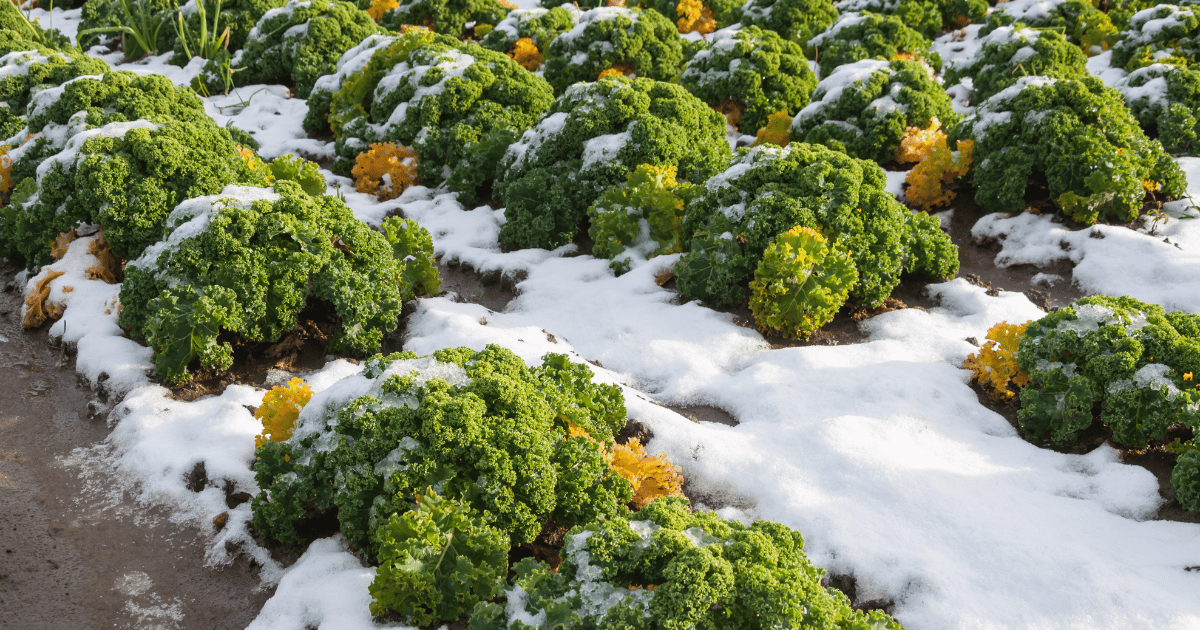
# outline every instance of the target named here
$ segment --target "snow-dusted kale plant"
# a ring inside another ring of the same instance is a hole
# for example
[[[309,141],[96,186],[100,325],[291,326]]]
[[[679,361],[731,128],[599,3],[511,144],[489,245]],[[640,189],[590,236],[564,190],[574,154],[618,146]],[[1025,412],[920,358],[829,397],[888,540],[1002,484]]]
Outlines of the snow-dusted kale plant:
[[[570,31],[578,21],[581,12],[574,4],[565,3],[560,6],[549,8],[540,8],[518,9],[511,12],[502,20],[480,41],[480,46],[506,54],[511,52],[519,39],[528,38],[544,54],[549,45],[558,35]]]
[[[357,155],[376,142],[394,142],[417,149],[420,179],[432,186],[447,180],[466,202],[488,197],[499,159],[507,145],[538,119],[554,100],[547,82],[527,71],[506,55],[425,31],[413,31],[375,49],[369,61],[359,71],[347,74],[331,101],[330,119],[336,136],[337,170],[348,173]]]
[[[927,66],[915,61],[864,60],[841,66],[819,83],[813,93],[811,102],[795,116],[791,129],[791,141],[825,144],[856,157],[886,163],[893,160],[907,127],[928,128],[935,117],[946,127],[952,126],[957,119],[950,101],[941,85],[933,79]]]
[[[880,304],[898,284],[902,270],[932,276],[952,275],[957,269],[957,250],[935,222],[909,222],[910,212],[885,190],[886,177],[879,165],[818,145],[794,142],[783,148],[765,144],[740,153],[728,170],[707,180],[704,192],[688,206],[684,219],[685,234],[692,234],[687,253],[676,267],[680,293],[719,305],[735,305],[745,300],[747,285],[768,245],[780,234],[798,226],[822,230],[825,238],[850,252],[859,277],[849,295],[872,308]]]
[[[1183,173],[1158,142],[1147,138],[1125,105],[1121,93],[1090,76],[1075,81],[1025,76],[979,105],[975,114],[962,122],[960,134],[974,141],[976,200],[987,210],[998,212],[1018,212],[1025,208],[1025,184],[1038,173],[1046,178],[1050,198],[1071,218],[1089,225],[1099,220],[1131,221],[1139,215],[1146,192],[1152,190],[1167,199],[1180,197],[1186,190]]]
[[[1058,31],[1005,26],[997,28],[981,38],[972,53],[947,59],[945,81],[948,86],[969,78],[973,87],[972,102],[979,103],[1014,83],[1022,76],[1037,75],[1063,79],[1078,79],[1089,75],[1086,65],[1087,58],[1080,48],[1064,39]]]
[[[742,25],[751,25],[774,31],[784,38],[804,45],[812,38],[832,25],[838,16],[838,11],[829,0],[748,0],[742,7]]]
[[[866,11],[899,17],[903,23],[928,38],[937,37],[943,30],[961,28],[968,24],[981,22],[989,8],[987,0],[842,0],[834,4],[840,12]]]
[[[684,62],[682,41],[675,24],[655,11],[646,11],[613,6],[591,9],[581,14],[576,25],[553,40],[546,50],[545,75],[557,94],[562,94],[571,84],[597,80],[602,72],[611,70],[622,74],[670,82],[678,79]]]
[[[782,628],[903,630],[899,623],[881,611],[855,611],[843,593],[820,585],[826,573],[806,558],[802,533],[777,523],[759,520],[748,526],[723,519],[714,512],[692,511],[685,498],[658,499],[632,517],[613,518],[577,527],[568,532],[558,570],[529,558],[515,564],[513,586],[506,592],[507,604],[484,604],[476,609],[470,624],[474,630],[549,630],[553,628],[639,628],[650,630],[681,628]]]
[[[737,128],[743,133],[753,134],[767,123],[768,116],[781,110],[792,116],[808,103],[810,95],[816,84],[816,78],[798,44],[781,38],[774,32],[750,26],[721,29],[707,39],[705,45],[686,65],[679,83],[712,107],[729,102],[742,109]]]
[[[286,5],[266,12],[248,35],[245,47],[233,55],[231,64],[234,71],[233,80],[240,85],[283,82],[293,84],[298,96],[306,99],[318,77],[332,73],[341,57],[369,36],[381,30],[365,11],[360,10],[352,3],[339,0],[290,0]],[[206,67],[205,80],[210,90],[222,89],[222,84],[212,62]]]
[[[251,141],[248,135],[218,126],[205,114],[201,100],[189,89],[176,87],[162,75],[140,77],[128,72],[111,72],[100,78],[82,77],[35,94],[29,106],[29,125],[41,135],[9,152],[20,193],[0,214],[0,233],[23,257],[31,268],[50,262],[48,244],[59,234],[80,222],[101,224],[114,254],[123,259],[137,258],[145,247],[161,239],[164,219],[177,204],[188,198],[219,192],[228,184],[259,182],[238,149]]]
[[[1182,61],[1184,65],[1200,60],[1200,17],[1195,6],[1189,5],[1181,6],[1162,4],[1136,13],[1113,46],[1112,65],[1132,71],[1140,67],[1159,62]]]
[[[382,25],[393,31],[400,31],[406,25],[423,26],[436,32],[456,37],[462,34],[467,23],[494,25],[501,21],[511,10],[512,5],[493,0],[404,0],[395,8],[384,13],[381,21]]]
[[[678,85],[639,78],[633,80],[613,75],[597,82],[573,85],[558,99],[537,125],[507,149],[502,165],[503,177],[496,186],[507,207],[501,237],[507,247],[557,247],[573,240],[589,207],[611,186],[624,182],[628,173],[639,165],[676,165],[679,178],[697,183],[724,169],[729,160],[724,118]]]
[[[1071,43],[1082,47],[1084,51],[1093,54],[1101,52],[1115,39],[1117,31],[1106,14],[1087,0],[1012,0],[998,4],[988,16],[979,35],[986,35],[996,28],[1007,26],[1022,25],[1029,28],[1050,29],[1060,32]]]
[[[1048,436],[1056,443],[1068,442],[1094,422],[1093,409],[1099,407],[1101,420],[1112,428],[1114,442],[1133,448],[1145,448],[1150,441],[1163,439],[1170,424],[1178,422],[1200,429],[1200,396],[1194,376],[1200,373],[1200,315],[1180,312],[1167,313],[1159,305],[1147,304],[1128,297],[1085,297],[1028,325],[1017,351],[1018,366],[1029,375],[1029,383],[1021,389],[1022,408],[1017,416],[1023,428],[1036,437]]]
[[[56,86],[79,76],[102,74],[108,71],[108,66],[104,61],[84,55],[77,50],[68,49],[62,51],[46,46],[24,36],[20,32],[0,29],[0,145],[24,126],[18,119],[24,114],[32,94],[39,89]]]
[[[1120,83],[1118,88],[1124,93],[1128,106],[1143,128],[1153,133],[1167,152],[1177,155],[1194,155],[1200,152],[1200,96],[1200,72],[1192,67],[1164,64],[1153,64],[1134,71]]]
[[[930,42],[922,35],[905,24],[899,16],[864,12],[848,12],[840,15],[833,25],[807,42],[806,47],[812,57],[818,60],[822,77],[828,77],[837,67],[865,59],[891,60],[902,54],[928,61],[936,71],[941,68],[941,60],[939,55],[930,56]]]

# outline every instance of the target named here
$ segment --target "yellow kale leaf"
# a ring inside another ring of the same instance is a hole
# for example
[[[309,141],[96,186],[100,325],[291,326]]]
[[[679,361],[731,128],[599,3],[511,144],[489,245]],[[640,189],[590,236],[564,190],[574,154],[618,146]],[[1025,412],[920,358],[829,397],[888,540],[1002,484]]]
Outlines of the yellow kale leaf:
[[[635,68],[631,64],[626,63],[622,64],[616,64],[600,72],[597,78],[597,81],[604,79],[607,76],[616,75],[633,76]]]
[[[544,57],[541,53],[536,45],[531,38],[519,38],[509,55],[517,64],[532,72],[537,71],[544,61]]]
[[[640,509],[655,499],[666,496],[683,496],[682,491],[683,478],[680,473],[679,467],[674,465],[662,454],[655,456],[648,456],[640,442],[636,440],[631,440],[623,445],[615,444],[610,456],[610,464],[613,470],[629,481],[634,490],[632,502],[636,509]]]
[[[917,127],[907,127],[895,156],[897,162],[903,164],[921,161],[931,153],[935,144],[939,142],[945,144],[947,136],[941,129],[941,123],[935,116],[927,129],[921,129]]]
[[[639,440],[634,439],[624,444],[614,444],[610,447],[599,442],[601,451],[609,463],[612,470],[627,480],[635,491],[631,502],[635,509],[640,509],[655,499],[666,496],[683,496],[682,489],[683,479],[679,467],[672,464],[662,452],[657,456],[648,456]],[[573,424],[568,424],[568,436],[573,437],[583,436],[594,442],[596,441],[587,431]]]
[[[971,354],[964,362],[963,368],[973,370],[972,381],[978,383],[986,389],[990,398],[999,401],[1009,400],[1015,396],[1015,392],[1008,387],[1010,383],[1019,388],[1027,384],[1030,376],[1019,369],[1016,359],[1016,351],[1030,321],[1019,325],[1001,322],[996,324],[986,334],[987,342],[981,347],[979,352]]]
[[[387,11],[395,9],[399,7],[399,0],[373,0],[367,11],[373,20],[377,23],[381,21],[383,16]]]
[[[268,441],[279,442],[290,439],[300,412],[314,394],[301,378],[293,378],[284,386],[276,386],[267,392],[260,407],[255,412],[255,417],[263,423],[263,433],[255,437],[256,447],[260,447]]]
[[[756,137],[755,146],[767,143],[775,144],[781,147],[785,147],[789,144],[790,138],[790,129],[792,122],[792,117],[785,111],[780,111],[770,115],[766,126],[758,130]]]
[[[955,191],[945,189],[944,186],[953,183],[956,178],[966,175],[972,162],[973,140],[958,140],[957,145],[958,151],[952,152],[947,146],[945,134],[939,131],[917,165],[906,177],[907,188],[906,193],[909,205],[927,212],[937,206],[948,205],[956,195]],[[922,152],[915,139],[911,145],[913,153]],[[905,151],[902,143],[901,151]]]
[[[8,145],[0,145],[0,194],[4,194],[13,189],[13,183],[11,177],[12,160],[7,153],[11,147]],[[3,207],[3,203],[0,203],[0,207]]]
[[[391,142],[371,144],[369,151],[359,154],[352,169],[352,174],[355,178],[355,187],[358,192],[373,194],[380,200],[384,201],[397,198],[407,188],[417,183],[417,155],[414,150]]]
[[[703,34],[708,34],[716,31],[716,23],[711,9],[702,5],[700,0],[680,0],[677,5],[677,14],[679,18],[677,22],[677,29],[681,33],[697,32]]]

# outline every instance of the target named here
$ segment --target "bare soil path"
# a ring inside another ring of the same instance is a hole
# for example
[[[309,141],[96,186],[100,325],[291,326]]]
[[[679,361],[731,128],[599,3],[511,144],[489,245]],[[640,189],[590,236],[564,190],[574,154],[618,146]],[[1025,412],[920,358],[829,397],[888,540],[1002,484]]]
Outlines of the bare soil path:
[[[81,472],[90,468],[66,462],[74,449],[101,443],[110,431],[102,419],[89,418],[88,406],[95,394],[79,383],[69,358],[63,362],[61,351],[48,343],[45,330],[24,332],[19,321],[21,299],[17,289],[0,292],[0,628],[16,630],[118,628],[157,629],[238,629],[246,627],[258,613],[270,593],[256,592],[257,580],[247,567],[239,565],[218,570],[205,568],[202,539],[199,530],[171,523],[163,513],[136,505],[103,470],[82,479]],[[7,263],[0,263],[0,282],[7,283],[18,269]]]

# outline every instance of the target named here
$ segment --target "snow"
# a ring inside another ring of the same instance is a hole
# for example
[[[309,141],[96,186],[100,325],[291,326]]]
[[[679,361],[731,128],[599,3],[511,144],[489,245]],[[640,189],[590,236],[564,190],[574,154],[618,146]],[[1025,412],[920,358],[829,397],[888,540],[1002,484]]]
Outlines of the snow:
[[[584,143],[581,170],[585,170],[597,166],[602,166],[616,159],[618,154],[632,139],[632,131],[637,121],[633,121],[629,124],[624,132],[613,134],[606,134],[589,139]]]
[[[351,552],[345,539],[339,535],[314,541],[280,582],[275,594],[266,604],[257,618],[248,626],[247,630],[289,630],[314,628],[318,630],[362,630],[382,628],[410,628],[394,624],[379,625],[374,622],[369,612],[370,598],[366,588],[375,577],[375,569],[362,566],[359,560]]]

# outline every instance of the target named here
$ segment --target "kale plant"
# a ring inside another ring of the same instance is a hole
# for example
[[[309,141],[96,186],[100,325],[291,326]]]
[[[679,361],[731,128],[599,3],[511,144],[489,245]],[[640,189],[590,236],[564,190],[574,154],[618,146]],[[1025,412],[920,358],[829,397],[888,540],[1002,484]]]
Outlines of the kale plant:
[[[1046,76],[1061,79],[1079,79],[1090,75],[1086,67],[1087,58],[1079,47],[1069,43],[1059,32],[1007,26],[998,28],[979,39],[979,45],[973,53],[948,60],[945,78],[946,85],[953,85],[964,79],[971,79],[973,88],[972,102],[979,103],[1017,82],[1021,76],[1030,75]]]
[[[275,190],[232,186],[216,195],[192,198],[176,207],[166,219],[168,236],[127,265],[121,296],[120,324],[155,349],[155,369],[169,381],[188,381],[187,367],[195,359],[202,368],[228,369],[232,362],[232,345],[218,337],[227,332],[250,341],[275,342],[298,325],[298,316],[311,298],[328,301],[340,320],[340,330],[331,341],[330,351],[361,355],[378,350],[382,337],[397,326],[405,280],[386,238],[355,218],[349,208],[332,196],[311,197],[294,182],[277,182]]]
[[[337,154],[336,170],[347,174],[357,155],[374,142],[394,142],[415,147],[419,157],[417,165],[420,178],[433,187],[445,181],[468,203],[487,199],[497,172],[498,159],[510,142],[537,120],[554,102],[549,85],[505,55],[470,43],[459,43],[443,36],[435,36],[427,32],[411,32],[376,50],[364,68],[348,76],[331,99],[330,120],[336,124]]]
[[[655,11],[644,11],[619,7],[602,7],[582,12],[575,27],[553,39],[546,51],[545,75],[557,94],[562,94],[571,84],[596,80],[606,71],[669,82],[678,80],[684,61],[682,44],[675,24]]]
[[[1158,142],[1147,138],[1127,108],[1120,93],[1092,77],[1064,80],[1041,77],[1024,77],[980,104],[975,114],[962,122],[960,134],[974,141],[976,199],[986,209],[996,212],[1018,212],[1025,208],[1025,184],[1038,172],[1046,178],[1051,199],[1071,218],[1089,225],[1099,220],[1132,221],[1139,213],[1147,190],[1157,190],[1166,198],[1177,198],[1186,191],[1183,173]]]
[[[893,160],[908,127],[928,128],[935,118],[948,127],[958,119],[942,86],[933,79],[923,64],[913,61],[864,60],[841,66],[819,83],[813,93],[811,102],[795,116],[791,129],[791,141],[822,144],[845,152],[851,156],[886,163]]]
[[[905,24],[899,16],[864,12],[842,13],[830,27],[808,41],[806,48],[812,57],[818,60],[822,77],[828,77],[839,66],[866,59],[892,60],[904,54],[910,59],[927,60],[935,70],[940,70],[941,62],[940,55],[930,55],[930,42],[922,35]]]
[[[628,173],[639,165],[676,165],[679,178],[698,184],[726,166],[729,152],[723,117],[679,86],[641,78],[607,77],[603,81],[574,85],[558,98],[539,123],[508,148],[500,168],[505,174],[496,186],[507,207],[501,237],[507,247],[557,247],[569,242],[578,232],[588,209],[609,187],[624,182]]]
[[[810,95],[816,84],[816,78],[799,44],[781,38],[774,32],[750,26],[718,31],[705,41],[705,45],[685,66],[680,84],[710,106],[719,106],[727,102],[736,103],[741,112],[737,127],[743,134],[753,134],[767,123],[768,116],[782,110],[792,116],[808,103]]]
[[[558,571],[529,557],[515,565],[513,587],[506,592],[507,604],[481,604],[471,618],[472,630],[537,630],[599,628],[639,628],[649,630],[681,628],[781,628],[902,630],[901,625],[881,611],[866,613],[852,609],[849,600],[838,591],[820,585],[826,572],[812,563],[803,552],[804,540],[800,533],[781,524],[759,520],[748,526],[722,519],[714,512],[693,512],[684,498],[662,498],[648,505],[633,518],[621,516],[577,527],[568,532]]]
[[[935,222],[909,221],[910,213],[886,189],[886,175],[877,165],[822,146],[793,142],[783,149],[766,144],[742,152],[727,171],[708,180],[703,193],[688,206],[684,219],[684,233],[692,235],[686,256],[676,265],[680,293],[721,306],[740,304],[746,297],[746,286],[769,244],[780,234],[797,226],[822,230],[827,241],[850,253],[859,276],[849,296],[870,307],[879,306],[897,285],[908,261],[912,261],[908,271],[938,277],[957,272],[957,250]]]

